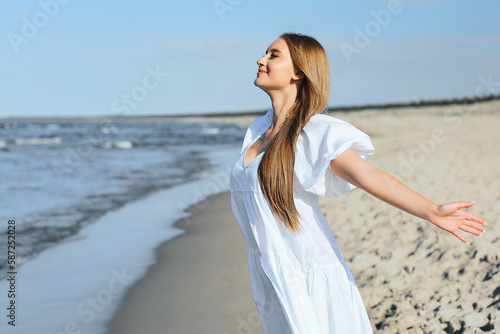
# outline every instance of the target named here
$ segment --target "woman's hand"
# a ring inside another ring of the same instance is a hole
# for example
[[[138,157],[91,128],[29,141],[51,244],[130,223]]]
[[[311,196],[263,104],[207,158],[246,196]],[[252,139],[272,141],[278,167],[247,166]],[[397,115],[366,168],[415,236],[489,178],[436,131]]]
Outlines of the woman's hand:
[[[454,202],[441,205],[436,204],[417,193],[405,185],[388,173],[372,165],[361,157],[350,147],[338,157],[330,162],[330,166],[333,172],[348,182],[393,206],[425,220],[429,221],[442,229],[451,233],[464,242],[468,242],[468,240],[460,234],[458,229],[475,235],[479,235],[486,230],[482,225],[486,224],[484,220],[460,209],[472,206],[476,202]]]
[[[480,236],[486,229],[481,225],[486,225],[486,222],[482,219],[459,209],[470,207],[476,203],[475,201],[471,202],[454,202],[443,204],[437,207],[436,211],[430,216],[429,221],[440,228],[453,234],[462,241],[468,243],[467,239],[459,233],[459,229],[477,236]]]

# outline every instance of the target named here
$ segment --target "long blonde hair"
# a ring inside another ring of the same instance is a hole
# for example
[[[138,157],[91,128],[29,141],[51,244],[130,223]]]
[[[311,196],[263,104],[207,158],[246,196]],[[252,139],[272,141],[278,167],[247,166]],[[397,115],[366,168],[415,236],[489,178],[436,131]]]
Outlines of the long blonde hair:
[[[300,215],[295,206],[293,198],[293,187],[295,156],[295,149],[298,136],[302,129],[312,116],[325,110],[328,101],[330,84],[329,62],[325,51],[319,42],[312,37],[294,33],[285,33],[279,36],[287,43],[293,64],[305,75],[298,87],[297,95],[293,105],[288,111],[287,117],[278,133],[272,140],[263,156],[258,169],[258,179],[263,193],[278,216],[292,233],[298,233],[301,229],[299,219]]]

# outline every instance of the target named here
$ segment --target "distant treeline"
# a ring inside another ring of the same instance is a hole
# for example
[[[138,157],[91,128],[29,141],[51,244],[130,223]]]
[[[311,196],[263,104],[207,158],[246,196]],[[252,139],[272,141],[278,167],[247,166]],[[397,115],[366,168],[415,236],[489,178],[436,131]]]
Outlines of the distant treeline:
[[[334,112],[345,111],[343,112],[357,111],[367,109],[388,109],[395,108],[414,107],[439,106],[461,104],[470,104],[487,101],[500,99],[500,94],[491,94],[489,95],[459,98],[436,100],[421,100],[417,102],[404,102],[398,103],[376,104],[371,104],[348,106],[328,107],[327,112]],[[193,116],[212,117],[248,116],[256,116],[261,115],[268,110],[260,111],[238,112],[206,113],[208,114],[194,114],[170,115],[163,117],[189,117]]]
[[[414,107],[435,106],[439,106],[461,104],[461,105],[494,100],[500,99],[500,94],[489,94],[491,95],[468,97],[459,98],[436,100],[421,100],[417,102],[392,103],[382,104],[370,104],[355,106],[351,106],[329,107],[327,112],[350,111],[355,111],[367,109],[386,109],[395,108]]]

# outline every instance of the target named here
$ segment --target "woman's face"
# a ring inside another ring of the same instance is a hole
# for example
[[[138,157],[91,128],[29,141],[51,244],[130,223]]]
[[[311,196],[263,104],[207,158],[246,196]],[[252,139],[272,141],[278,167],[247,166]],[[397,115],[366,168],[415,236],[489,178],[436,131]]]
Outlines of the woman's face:
[[[296,69],[291,58],[288,46],[284,40],[279,38],[274,42],[272,43],[266,51],[266,54],[256,62],[259,66],[257,76],[254,82],[254,85],[266,91],[286,89],[292,85],[296,80],[301,79],[295,73]]]

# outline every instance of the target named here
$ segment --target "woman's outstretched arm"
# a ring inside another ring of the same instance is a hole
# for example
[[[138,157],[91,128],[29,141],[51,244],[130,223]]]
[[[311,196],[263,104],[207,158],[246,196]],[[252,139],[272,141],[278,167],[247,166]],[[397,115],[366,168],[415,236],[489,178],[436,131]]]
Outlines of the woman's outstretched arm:
[[[330,162],[330,166],[333,172],[348,182],[393,206],[432,223],[446,231],[450,232],[464,242],[469,242],[466,238],[459,233],[459,229],[477,236],[486,230],[482,225],[486,224],[484,220],[460,209],[471,206],[476,202],[453,202],[441,205],[438,205],[425,198],[402,183],[388,173],[372,165],[363,159],[353,150],[353,149],[349,149]]]

